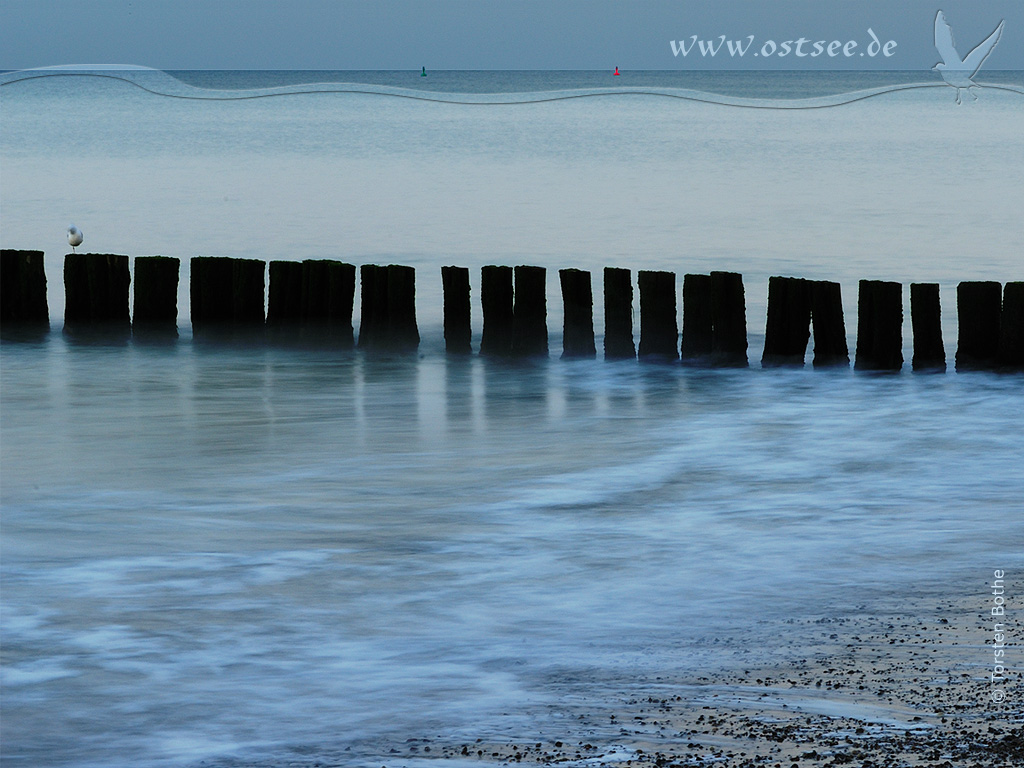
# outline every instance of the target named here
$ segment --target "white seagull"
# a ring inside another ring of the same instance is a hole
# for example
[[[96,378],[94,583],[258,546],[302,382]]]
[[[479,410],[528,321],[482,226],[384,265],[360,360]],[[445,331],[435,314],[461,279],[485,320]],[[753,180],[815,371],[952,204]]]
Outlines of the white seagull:
[[[977,96],[969,90],[977,85],[971,80],[1000,39],[1005,22],[1001,21],[992,33],[962,60],[956,50],[952,31],[945,19],[943,11],[939,10],[935,18],[934,35],[935,45],[943,60],[934,66],[933,70],[938,71],[945,82],[956,89],[956,103],[961,104],[961,89],[967,89],[976,102]]]
[[[77,253],[74,248],[82,243],[84,238],[82,231],[73,224],[71,224],[67,231],[67,235],[68,243],[73,247],[73,252]]]

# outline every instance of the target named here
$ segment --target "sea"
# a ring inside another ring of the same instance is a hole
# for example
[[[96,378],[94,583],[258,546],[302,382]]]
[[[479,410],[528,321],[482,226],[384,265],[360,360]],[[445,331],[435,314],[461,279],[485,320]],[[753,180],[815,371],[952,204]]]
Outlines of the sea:
[[[955,373],[957,282],[1024,280],[1024,73],[982,71],[962,100],[932,72],[266,72],[161,72],[139,68],[81,68],[0,73],[0,246],[45,251],[51,332],[0,344],[0,752],[4,766],[384,766],[437,764],[407,757],[409,743],[573,739],[580,711],[596,712],[699,674],[713,680],[742,665],[771,663],[801,639],[785,622],[841,619],[964,599],[986,609],[994,569],[1005,571],[1009,605],[1017,612],[1024,592],[1024,378],[1019,374]],[[415,266],[420,352],[391,358],[327,348],[193,341],[188,306],[188,259],[201,255]],[[601,268],[608,266],[690,273],[743,273],[751,367],[725,371],[602,359]],[[811,369],[761,369],[768,277],[778,274],[840,282],[851,354],[855,351],[858,280],[896,280],[905,286],[904,370],[896,375]],[[161,344],[65,337],[61,270],[71,222],[85,232],[81,251],[181,258],[178,339]],[[546,266],[550,357],[517,362],[444,355],[440,266],[470,268],[474,350],[480,345],[479,267],[487,264]],[[556,271],[570,266],[593,272],[597,359],[561,360],[562,308]],[[912,374],[909,283],[939,282],[948,374]],[[975,676],[987,676],[992,654],[979,646]],[[610,726],[594,743],[629,738]]]

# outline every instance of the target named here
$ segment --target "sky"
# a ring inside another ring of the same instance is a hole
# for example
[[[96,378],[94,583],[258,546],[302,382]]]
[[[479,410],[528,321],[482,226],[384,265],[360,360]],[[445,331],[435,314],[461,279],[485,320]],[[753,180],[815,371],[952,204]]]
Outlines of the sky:
[[[1024,69],[1024,4],[1018,0],[719,0],[710,3],[688,0],[0,0],[0,70],[71,64],[134,64],[169,70],[196,69],[491,69],[733,69],[928,69],[939,60],[933,42],[933,24],[937,10],[943,9],[962,57],[1005,20],[1004,36],[984,65],[986,69]],[[690,42],[695,34],[700,41],[730,40],[743,45],[754,36],[744,55],[729,56],[724,46],[712,57]],[[856,42],[850,55],[811,55],[814,41]],[[781,42],[807,39],[802,56],[781,56]],[[675,53],[671,42],[691,44],[688,54]],[[891,40],[888,57],[880,49]]]

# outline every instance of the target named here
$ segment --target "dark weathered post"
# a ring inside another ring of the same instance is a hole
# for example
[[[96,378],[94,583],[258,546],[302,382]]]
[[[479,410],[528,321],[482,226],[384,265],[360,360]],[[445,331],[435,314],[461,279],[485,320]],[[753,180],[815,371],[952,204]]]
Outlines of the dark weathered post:
[[[444,335],[447,354],[471,354],[471,309],[469,268],[454,266],[441,266],[444,309]]]
[[[193,257],[190,264],[190,308],[193,327],[197,330],[230,328],[236,332],[242,329],[255,330],[263,328],[265,323],[264,309],[266,262],[261,260],[220,257]]]
[[[633,289],[630,270],[622,268],[605,267],[604,272],[604,316],[605,320],[604,349],[606,359],[618,359],[635,358],[636,352],[633,337]]]
[[[420,340],[416,318],[415,301],[415,267],[402,265],[387,265],[387,276],[388,338],[386,344],[388,349],[397,352],[415,352],[418,348]]]
[[[812,282],[811,293],[811,311],[814,345],[813,368],[849,367],[849,353],[842,304],[841,286],[838,282],[820,281]]]
[[[902,285],[896,282],[869,280],[860,280],[859,285],[858,312],[858,330],[855,369],[875,371],[899,371],[903,365],[902,344]]]
[[[265,312],[264,307],[266,264],[263,260],[237,258],[233,260],[233,306],[235,323],[256,326],[265,324]]]
[[[563,337],[563,358],[592,358],[596,356],[596,350],[593,317],[593,298],[590,272],[577,269],[561,269],[559,274],[564,310]]]
[[[747,351],[748,346],[745,313],[745,298],[741,273],[713,271],[709,274],[711,279],[713,336],[712,340],[714,364],[720,367],[748,367]]]
[[[514,295],[513,290],[513,268],[506,266],[487,265],[481,268],[481,299],[483,314],[483,324],[480,354],[487,356],[508,356],[512,352]]]
[[[338,261],[328,261],[329,295],[327,313],[328,321],[333,331],[337,332],[341,345],[348,347],[352,347],[354,343],[353,336],[353,313],[356,270],[354,265]]]
[[[548,356],[548,335],[546,323],[546,268],[537,266],[516,266],[514,270],[515,285],[514,294],[512,337],[512,353],[516,356]]]
[[[812,299],[810,282],[804,279],[772,276],[769,281],[765,345],[761,363],[763,367],[797,366],[803,368],[806,349],[810,336],[811,306]]]
[[[0,251],[0,324],[6,326],[12,324],[32,325],[49,328],[48,306],[46,296],[46,280],[44,268],[44,255],[42,251],[20,250],[5,250]]]
[[[66,299],[65,328],[101,325],[107,329],[130,328],[129,303],[129,290],[130,280],[128,256],[107,254],[72,254],[65,255],[64,276]]]
[[[1024,282],[1007,282],[1004,288],[1000,327],[1000,338],[997,353],[997,369],[1008,371],[1024,371]]]
[[[91,320],[92,308],[92,300],[90,288],[89,265],[86,254],[67,254],[64,261],[63,274],[65,290],[65,325],[79,323],[86,323]]]
[[[353,347],[353,329],[352,320],[356,266],[335,260],[303,260],[302,265],[302,305],[301,309],[305,335],[329,341],[332,346],[345,349]]]
[[[955,360],[957,371],[990,370],[994,368],[999,345],[1001,316],[1001,298],[1002,288],[997,281],[965,281],[957,286],[958,342]]]
[[[342,262],[319,260],[302,260],[301,265],[301,300],[300,313],[307,329],[315,333],[329,332],[331,322],[330,308],[333,290],[332,281],[332,266]],[[273,275],[271,271],[271,294],[273,291]],[[351,310],[348,317],[349,328],[351,326]],[[353,277],[353,290],[354,288],[354,267],[352,267]],[[270,315],[268,306],[268,323]]]
[[[193,257],[190,262],[190,311],[193,328],[200,329],[204,326],[212,326],[230,323],[234,319],[233,298],[233,274],[232,259],[224,257]]]
[[[360,274],[361,313],[358,344],[359,348],[370,350],[380,348],[387,333],[388,308],[387,303],[388,292],[387,287],[387,268],[377,265],[360,265]]]
[[[670,360],[678,360],[678,329],[675,284],[675,274],[667,271],[642,271],[638,271],[638,283],[640,298],[641,335],[638,355],[642,357]]]
[[[134,258],[134,266],[132,327],[135,335],[142,333],[170,334],[176,336],[177,318],[177,300],[180,266],[180,260],[173,257],[154,256]]]
[[[712,296],[710,275],[685,274],[683,284],[683,319],[681,349],[681,357],[684,364],[691,365],[707,365],[712,361],[713,345]]]
[[[913,341],[912,369],[916,372],[935,372],[940,373],[946,371],[946,359],[942,335],[939,284],[933,283],[924,284],[912,283],[910,287],[910,295]]]
[[[279,329],[288,328],[295,330],[300,326],[303,319],[303,304],[304,270],[302,262],[286,261],[270,261],[269,266],[269,286],[268,295],[267,324]]]

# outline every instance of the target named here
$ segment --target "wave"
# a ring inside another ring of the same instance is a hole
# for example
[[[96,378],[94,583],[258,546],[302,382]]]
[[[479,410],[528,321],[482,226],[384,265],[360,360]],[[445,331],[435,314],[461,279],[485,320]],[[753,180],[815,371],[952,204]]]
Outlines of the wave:
[[[677,87],[641,86],[592,87],[533,91],[478,93],[433,91],[389,85],[349,82],[313,82],[253,88],[217,89],[192,85],[164,71],[135,65],[65,65],[0,73],[0,87],[35,79],[55,77],[86,77],[123,81],[149,93],[176,99],[226,101],[327,93],[385,96],[416,101],[463,105],[503,105],[532,104],[590,98],[603,98],[621,96],[649,96],[752,109],[781,109],[785,110],[816,109],[846,105],[884,94],[927,88],[947,88],[944,82],[893,83],[843,92],[800,98],[763,98],[731,95]],[[982,83],[977,87],[999,90],[1024,95],[1024,87],[1010,84]]]

